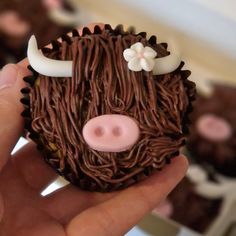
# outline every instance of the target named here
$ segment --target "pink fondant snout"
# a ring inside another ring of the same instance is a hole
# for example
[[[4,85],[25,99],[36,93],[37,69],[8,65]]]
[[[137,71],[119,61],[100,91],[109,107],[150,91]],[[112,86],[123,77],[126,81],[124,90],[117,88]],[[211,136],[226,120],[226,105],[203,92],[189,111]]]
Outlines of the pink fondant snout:
[[[200,117],[197,122],[196,125],[198,133],[209,140],[214,141],[222,142],[225,141],[230,138],[230,137],[232,133],[232,129],[229,123],[224,119],[217,116],[213,114],[205,114]]]
[[[130,117],[122,115],[113,114],[109,115],[104,115],[96,117],[88,121],[83,128],[83,135],[84,139],[89,146],[93,149],[98,151],[107,152],[121,152],[130,149],[137,141],[139,137],[140,131],[138,126],[134,119]]]
[[[48,9],[57,9],[62,7],[62,0],[42,0],[43,5]]]

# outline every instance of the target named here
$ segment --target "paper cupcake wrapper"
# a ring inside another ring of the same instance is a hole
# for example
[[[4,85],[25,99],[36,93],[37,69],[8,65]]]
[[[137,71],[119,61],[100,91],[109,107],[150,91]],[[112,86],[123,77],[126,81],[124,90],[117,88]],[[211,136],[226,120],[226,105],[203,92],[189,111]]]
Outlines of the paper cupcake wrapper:
[[[34,87],[36,81],[39,74],[29,65],[29,70],[32,71],[32,75],[24,78],[24,80],[27,84],[27,86],[21,90],[23,97],[21,101],[25,108],[22,114],[25,120],[25,128],[28,132],[31,139],[37,144],[37,148],[43,153],[44,158],[59,174],[65,178],[70,182],[78,186],[83,189],[90,191],[94,191],[107,192],[118,190],[125,188],[151,175],[153,172],[160,171],[165,165],[170,163],[172,158],[179,155],[179,151],[176,151],[168,156],[159,163],[159,168],[155,169],[153,167],[142,172],[128,179],[121,183],[113,184],[104,183],[104,187],[100,188],[91,181],[90,181],[88,176],[85,177],[87,178],[73,179],[68,171],[61,171],[59,167],[59,158],[55,158],[54,153],[46,147],[40,138],[40,135],[33,130],[32,125],[32,120],[30,108],[30,97],[29,95],[32,87]],[[182,61],[181,64],[177,70],[180,72],[183,78],[185,88],[188,89],[189,105],[187,110],[183,119],[183,130],[184,134],[188,134],[188,126],[189,122],[188,115],[193,110],[192,102],[195,98],[195,88],[194,83],[188,80],[187,79],[191,72],[186,70],[181,70],[184,64]],[[77,36],[81,36],[93,34],[101,34],[102,30],[97,24],[94,28],[94,32],[92,33],[88,27],[83,28],[81,35],[77,30],[72,30],[72,37]],[[124,31],[122,25],[119,25],[114,29],[108,24],[104,26],[106,30],[108,30],[118,35],[120,34],[133,33],[134,35],[135,29],[132,27],[127,30],[129,31]],[[59,41],[55,40],[51,42],[52,49],[45,47],[42,50],[45,54],[57,51],[61,44]],[[71,36],[65,35],[61,36],[62,40],[71,43]],[[149,40],[150,43],[156,43],[156,37],[152,36]],[[146,37],[146,32],[142,32],[137,35],[142,35],[142,37]],[[167,43],[161,44],[167,49]],[[181,145],[184,145],[185,140]]]

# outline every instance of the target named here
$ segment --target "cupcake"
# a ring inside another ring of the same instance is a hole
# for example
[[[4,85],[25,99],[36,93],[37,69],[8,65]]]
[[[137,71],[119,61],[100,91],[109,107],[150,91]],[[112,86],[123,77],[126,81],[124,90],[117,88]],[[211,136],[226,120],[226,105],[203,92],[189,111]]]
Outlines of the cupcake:
[[[168,51],[166,43],[157,43],[155,35],[148,38],[144,32],[136,34],[133,28],[124,31],[122,26],[117,26],[114,30],[110,25],[106,25],[102,28],[96,25],[92,33],[86,26],[80,34],[76,29],[70,34],[62,36],[61,41],[52,41],[51,48],[43,48],[42,52],[38,50],[36,38],[32,37],[29,42],[28,49],[28,58],[33,75],[24,79],[30,85],[22,90],[24,97],[21,102],[27,107],[22,115],[26,118],[26,127],[32,139],[38,144],[38,148],[44,153],[45,160],[61,175],[74,184],[85,190],[92,191],[108,192],[125,188],[162,169],[166,164],[170,163],[172,158],[178,155],[180,149],[185,143],[188,126],[188,115],[192,108],[191,102],[195,99],[195,84],[187,79],[191,72],[182,69],[184,64],[178,55]]]
[[[50,39],[56,38],[72,29],[75,24],[71,25],[59,24],[59,16],[65,13],[69,18],[70,14],[74,15],[74,11],[72,7],[66,2],[61,0],[44,0],[40,1],[16,0],[1,0],[0,9],[0,67],[1,67],[10,62],[16,62],[22,59],[26,56],[27,42],[29,38],[32,34],[35,34],[38,40],[40,47],[50,42]],[[56,22],[53,17],[51,17],[55,15],[58,17]],[[78,24],[78,20],[76,23]]]
[[[213,92],[207,97],[198,95],[195,105],[195,109],[191,116],[192,126],[187,147],[191,154],[198,163],[210,165],[218,171],[218,172],[227,176],[236,177],[236,101],[236,89],[231,87],[220,85],[215,85],[213,88]]]

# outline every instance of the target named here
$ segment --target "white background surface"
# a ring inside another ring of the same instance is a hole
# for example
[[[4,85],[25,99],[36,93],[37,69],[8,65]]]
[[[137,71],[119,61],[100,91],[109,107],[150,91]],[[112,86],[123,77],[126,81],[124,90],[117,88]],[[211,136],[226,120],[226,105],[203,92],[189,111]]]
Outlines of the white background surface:
[[[130,1],[122,0],[118,0],[118,1],[146,12],[148,16],[158,21],[161,21],[172,26],[186,34],[189,34],[197,38],[208,42],[217,49],[236,59],[236,33],[235,29],[236,25],[236,1],[228,0],[191,0],[183,0],[179,1],[175,0],[128,0]]]
[[[236,1],[234,0],[191,0],[196,2],[198,2],[197,3],[202,5],[202,6],[207,8],[218,13],[220,15],[222,15],[235,21],[236,21],[236,13],[235,15],[236,7]]]

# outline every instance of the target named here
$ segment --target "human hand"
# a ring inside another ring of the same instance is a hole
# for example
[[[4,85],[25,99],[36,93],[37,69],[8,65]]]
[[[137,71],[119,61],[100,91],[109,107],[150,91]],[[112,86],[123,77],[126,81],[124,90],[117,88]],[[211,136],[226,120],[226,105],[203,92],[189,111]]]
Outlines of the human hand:
[[[121,191],[112,193],[93,193],[83,191],[71,185],[69,185],[45,197],[41,196],[42,190],[57,178],[57,174],[43,161],[43,159],[36,149],[34,144],[30,143],[23,148],[11,157],[11,152],[18,139],[23,131],[23,120],[20,114],[23,108],[19,101],[21,97],[20,90],[24,85],[22,78],[29,73],[26,69],[27,62],[26,60],[16,65],[7,65],[0,74],[0,187],[0,236],[74,236],[81,235],[92,236],[96,235],[103,236],[110,235],[119,236],[124,234],[130,229],[146,214],[159,204],[182,178],[186,172],[187,164],[185,157],[181,156],[173,159],[172,163],[168,165],[160,172],[133,186]]]

